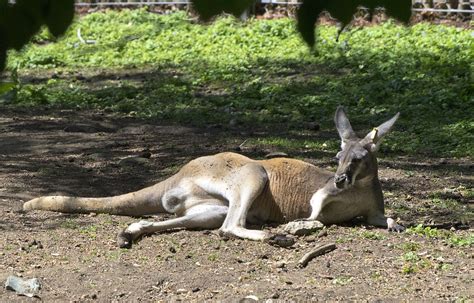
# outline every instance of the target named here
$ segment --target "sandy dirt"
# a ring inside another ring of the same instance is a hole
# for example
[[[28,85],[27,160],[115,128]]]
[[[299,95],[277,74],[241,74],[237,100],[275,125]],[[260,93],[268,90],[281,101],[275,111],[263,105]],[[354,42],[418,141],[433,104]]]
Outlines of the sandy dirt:
[[[1,287],[0,302],[22,302],[42,300],[46,302],[103,302],[210,301],[339,301],[468,301],[473,299],[474,257],[471,247],[451,244],[450,238],[472,236],[472,205],[465,193],[473,184],[473,163],[468,159],[411,158],[401,155],[380,158],[380,174],[389,214],[399,218],[404,225],[411,226],[422,223],[450,230],[452,236],[431,238],[408,233],[397,234],[356,223],[328,227],[324,233],[299,237],[291,248],[284,248],[246,240],[221,238],[213,231],[177,231],[145,237],[130,250],[116,248],[116,233],[139,218],[104,215],[75,215],[38,211],[24,213],[20,211],[23,202],[40,195],[57,194],[88,196],[115,195],[139,189],[163,179],[177,171],[182,164],[198,156],[233,150],[249,136],[271,136],[269,131],[251,132],[247,129],[205,128],[200,129],[116,116],[106,112],[43,110],[11,110],[1,108],[0,115],[0,278],[2,284],[9,275],[39,279],[43,286],[37,298],[25,298]],[[304,268],[299,268],[296,263],[307,252],[319,244],[336,243],[336,250],[314,259]],[[302,157],[317,165],[334,167],[331,156],[296,150],[293,156]],[[249,146],[241,152],[257,158],[274,149]],[[449,206],[434,203],[429,194],[437,192],[453,203]],[[153,220],[161,220],[172,215],[159,215]],[[139,160],[122,160],[131,156],[140,156]]]

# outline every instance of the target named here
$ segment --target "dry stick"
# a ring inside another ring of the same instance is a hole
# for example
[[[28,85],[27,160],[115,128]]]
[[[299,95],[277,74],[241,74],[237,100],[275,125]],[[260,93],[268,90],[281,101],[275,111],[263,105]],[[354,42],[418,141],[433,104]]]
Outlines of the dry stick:
[[[303,268],[306,267],[309,262],[310,261],[314,258],[321,255],[325,254],[336,249],[336,247],[335,243],[329,243],[331,244],[322,245],[317,247],[303,256],[298,262],[299,267]]]

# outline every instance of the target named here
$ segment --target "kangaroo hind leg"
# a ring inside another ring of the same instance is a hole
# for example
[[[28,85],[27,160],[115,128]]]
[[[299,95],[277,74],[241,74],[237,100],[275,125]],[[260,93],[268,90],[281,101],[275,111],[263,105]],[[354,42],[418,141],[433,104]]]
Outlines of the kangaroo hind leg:
[[[133,242],[142,236],[155,233],[179,228],[192,229],[215,229],[221,226],[227,213],[227,206],[208,204],[201,204],[192,207],[185,212],[184,216],[159,222],[152,222],[143,220],[130,225],[124,230],[117,235],[117,243],[120,248],[131,248]]]
[[[228,187],[223,194],[229,202],[229,209],[224,222],[219,230],[221,234],[235,236],[241,238],[253,240],[264,240],[269,236],[266,232],[259,230],[250,230],[245,227],[249,210],[253,203],[266,187],[268,182],[268,176],[264,168],[260,164],[251,163],[243,166],[230,175],[227,181]]]

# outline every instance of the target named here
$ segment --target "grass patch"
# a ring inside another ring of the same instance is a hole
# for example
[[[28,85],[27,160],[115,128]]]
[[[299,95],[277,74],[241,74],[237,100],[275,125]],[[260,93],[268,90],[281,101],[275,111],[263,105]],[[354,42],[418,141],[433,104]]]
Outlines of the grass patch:
[[[438,25],[421,24],[405,27],[389,22],[376,26],[345,32],[336,42],[336,27],[318,26],[318,43],[315,53],[311,53],[296,33],[294,19],[254,20],[242,23],[231,17],[220,18],[210,25],[197,24],[181,12],[168,15],[159,15],[140,10],[125,10],[93,13],[77,19],[63,37],[56,41],[45,29],[19,52],[10,52],[7,69],[19,72],[19,80],[13,106],[37,106],[106,109],[123,114],[191,125],[205,126],[211,123],[246,125],[253,127],[277,125],[304,131],[304,123],[319,122],[322,131],[330,131],[333,136],[314,143],[281,141],[275,143],[290,147],[300,143],[320,149],[325,142],[330,150],[338,146],[332,119],[336,105],[347,105],[354,128],[366,131],[400,110],[401,117],[394,131],[382,147],[383,152],[390,152],[444,156],[474,156],[474,104],[470,82],[474,55],[470,30]],[[80,28],[84,39],[95,40],[95,44],[81,44],[75,32]]]
[[[418,226],[408,228],[406,231],[408,234],[412,234],[428,238],[435,239],[439,239],[453,246],[465,246],[469,247],[473,246],[474,242],[474,234],[470,233],[465,235],[459,235],[451,231],[438,229],[429,227],[425,227],[421,224],[417,225]]]
[[[432,267],[432,262],[426,258],[418,256],[415,252],[408,252],[401,256],[401,258],[404,263],[402,267],[401,272],[404,274],[411,274],[416,273],[425,269]]]
[[[61,222],[60,226],[63,228],[68,229],[78,229],[79,227],[79,225],[75,220],[71,219],[65,219],[65,220]]]
[[[79,231],[81,234],[85,235],[89,238],[93,240],[95,240],[97,236],[97,229],[98,229],[96,225],[91,225],[89,226],[80,228]]]
[[[378,232],[374,231],[371,231],[365,230],[359,233],[359,235],[363,238],[371,240],[383,240],[387,237],[386,236]]]

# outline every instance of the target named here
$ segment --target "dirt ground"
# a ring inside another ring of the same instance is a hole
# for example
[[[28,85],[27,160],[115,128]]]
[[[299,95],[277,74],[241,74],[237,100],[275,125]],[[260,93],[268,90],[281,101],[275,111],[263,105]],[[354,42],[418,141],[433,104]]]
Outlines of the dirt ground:
[[[38,298],[27,298],[0,287],[0,302],[44,301],[49,302],[228,301],[371,301],[473,301],[474,255],[471,247],[454,245],[444,238],[432,238],[408,233],[396,234],[355,223],[344,226],[329,226],[324,234],[299,237],[291,248],[277,247],[264,243],[235,239],[222,239],[213,231],[179,231],[145,237],[130,250],[116,248],[116,233],[137,218],[102,215],[72,215],[39,211],[24,213],[20,211],[23,201],[45,194],[62,194],[88,196],[116,195],[150,185],[173,173],[185,162],[198,156],[232,150],[250,136],[272,136],[268,131],[251,132],[247,129],[229,129],[213,127],[199,129],[115,116],[106,112],[18,110],[0,109],[0,280],[2,284],[9,275],[39,279],[42,285]],[[473,163],[468,159],[449,159],[411,158],[400,155],[380,156],[380,174],[389,214],[399,217],[407,227],[422,223],[449,229],[456,238],[472,235],[472,202],[462,193],[473,186]],[[304,268],[297,268],[297,261],[314,246],[336,242],[337,249],[313,260]],[[300,151],[295,151],[295,156],[309,155],[307,161],[326,167],[335,165],[328,154],[317,158]],[[433,204],[429,197],[434,191],[443,194],[453,203],[450,207]],[[245,155],[260,157],[273,148],[263,149],[259,146],[242,150]],[[160,215],[153,219],[160,220],[168,216]],[[126,157],[141,156],[139,160]],[[316,131],[310,136],[319,136]]]

